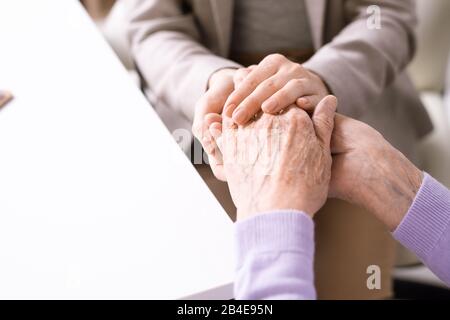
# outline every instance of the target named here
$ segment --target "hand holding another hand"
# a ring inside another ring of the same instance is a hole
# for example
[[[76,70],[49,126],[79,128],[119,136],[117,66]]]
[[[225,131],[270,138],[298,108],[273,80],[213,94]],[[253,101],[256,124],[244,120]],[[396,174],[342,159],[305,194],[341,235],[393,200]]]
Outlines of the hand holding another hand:
[[[405,156],[389,144],[376,130],[361,122],[335,113],[337,103],[335,97],[327,97],[320,102],[311,119],[306,112],[293,106],[281,115],[262,114],[260,118],[244,126],[237,126],[230,118],[225,118],[223,126],[224,131],[221,137],[222,125],[216,123],[211,126],[214,137],[221,140],[221,147],[224,163],[224,175],[229,184],[233,199],[238,209],[238,218],[243,218],[257,213],[287,209],[293,209],[302,211],[312,216],[322,207],[328,197],[338,198],[362,207],[373,213],[392,231],[397,227],[410,207],[422,183],[423,175]]]
[[[331,142],[331,148],[333,156],[332,177],[330,184],[330,197],[335,197],[360,206],[371,212],[392,231],[398,226],[410,207],[421,185],[423,178],[422,172],[411,163],[405,156],[386,141],[381,134],[368,125],[359,121],[337,114],[335,118],[335,127]]]
[[[250,123],[246,126],[236,126],[231,119],[225,117],[222,129],[219,124],[214,124],[212,131],[218,140],[222,151],[224,164],[224,173],[228,182],[233,199],[238,209],[238,219],[242,219],[258,213],[268,212],[276,210],[291,209],[302,211],[312,216],[320,209],[327,199],[329,182],[331,174],[331,164],[330,141],[333,129],[334,117],[336,106],[336,99],[330,96],[326,98],[318,105],[311,119],[306,112],[294,106],[281,115],[263,114],[260,119]]]
[[[234,89],[234,77],[237,70],[235,69],[221,69],[212,75],[209,81],[207,92],[203,95],[197,103],[195,108],[195,112],[192,130],[194,135],[200,142],[208,155],[210,165],[216,178],[224,181],[225,180],[220,159],[221,155],[216,153],[217,147],[215,140],[211,136],[209,129],[212,123],[220,123],[222,120],[221,114],[222,114],[224,105],[228,97]],[[242,71],[238,73],[242,75]]]
[[[240,77],[235,89],[227,99],[224,110],[226,116],[231,117],[238,125],[243,125],[250,121],[253,116],[261,111],[266,113],[275,114],[292,105],[296,104],[301,108],[308,111],[313,111],[316,106],[329,92],[327,87],[320,77],[304,67],[300,64],[291,61],[281,54],[271,54],[266,57],[256,66],[252,66],[244,70],[245,77]]]
[[[279,55],[272,55],[263,60],[259,65],[241,69],[224,69],[217,72],[211,77],[209,89],[197,105],[193,129],[195,136],[200,140],[208,155],[213,172],[219,180],[228,181],[233,197],[245,215],[274,209],[302,209],[312,216],[318,209],[303,198],[305,194],[314,201],[319,193],[310,192],[314,189],[305,187],[298,181],[316,181],[313,164],[320,166],[324,158],[315,148],[321,136],[317,131],[323,110],[332,104],[336,105],[336,99],[328,97],[317,106],[309,126],[306,120],[310,116],[300,109],[296,110],[294,103],[298,106],[306,98],[314,109],[316,101],[326,93],[326,87],[318,77]],[[333,167],[329,195],[363,207],[372,212],[392,230],[396,228],[409,208],[422,182],[422,172],[397,150],[390,145],[378,132],[366,124],[340,115],[336,115],[335,129],[332,138]],[[230,133],[223,135],[225,155],[225,166],[223,165],[222,152],[217,148],[216,139],[221,136],[223,114],[225,115],[224,126]],[[289,111],[276,116],[264,112],[256,122],[251,120],[259,111],[262,104],[263,111],[277,113],[289,106]],[[236,163],[237,157],[259,154],[253,161],[244,165]],[[273,132],[289,133],[280,135],[278,151],[273,151]],[[294,200],[290,195],[298,184],[303,195]],[[303,93],[312,92],[309,96],[297,98],[301,87]],[[236,114],[245,109],[245,117],[241,119]],[[268,170],[266,162],[273,164],[269,175]],[[274,109],[270,109],[271,101],[278,106]],[[327,127],[334,121],[328,120]],[[309,110],[303,102],[303,109]],[[283,163],[284,171],[279,164]],[[322,148],[327,145],[322,142]]]
[[[210,165],[215,176],[220,180],[225,181],[221,156],[217,151],[217,143],[211,136],[209,129],[211,125],[222,121],[222,114],[232,118],[234,122],[243,126],[262,110],[267,113],[276,114],[288,107],[295,104],[306,111],[313,111],[319,101],[328,94],[328,89],[319,76],[279,54],[272,54],[263,59],[258,65],[254,65],[247,68],[235,69],[220,69],[212,75],[208,84],[208,90],[198,102],[196,106],[193,127],[193,133],[200,142],[208,155]]]

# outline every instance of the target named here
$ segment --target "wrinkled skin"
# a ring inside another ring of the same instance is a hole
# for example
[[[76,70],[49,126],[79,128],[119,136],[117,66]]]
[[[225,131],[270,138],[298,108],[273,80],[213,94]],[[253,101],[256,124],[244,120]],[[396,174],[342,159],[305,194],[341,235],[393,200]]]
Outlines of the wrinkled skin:
[[[248,75],[252,68],[233,69],[227,68],[219,70],[213,74],[209,80],[208,89],[204,95],[200,98],[195,107],[195,111],[192,131],[194,135],[201,143],[208,156],[209,163],[214,174],[219,180],[225,181],[221,159],[221,155],[216,153],[217,147],[216,142],[211,136],[209,128],[214,123],[222,121],[222,114],[225,103],[229,96],[238,85]]]
[[[423,177],[422,172],[418,169],[401,153],[389,144],[376,130],[361,122],[341,115],[335,115],[335,127],[331,143],[333,156],[332,177],[330,184],[330,196],[342,199],[365,208],[373,213],[392,230],[396,228],[407,212],[421,184]]]
[[[238,209],[238,219],[242,219],[258,213],[268,212],[276,210],[291,209],[302,211],[312,216],[321,208],[327,199],[329,183],[331,175],[331,163],[330,140],[334,122],[334,115],[336,107],[336,98],[327,96],[318,106],[312,118],[304,111],[294,106],[281,115],[262,114],[259,119],[251,122],[245,126],[237,126],[230,118],[224,118],[223,127],[217,127],[215,136],[221,148],[224,164],[224,172],[231,191],[232,198]]]
[[[235,69],[224,68],[217,71],[210,77],[207,91],[199,100],[196,105],[192,130],[195,136],[201,143],[208,156],[212,171],[219,180],[226,180],[221,163],[221,156],[215,152],[217,148],[216,142],[209,133],[209,128],[213,123],[221,121],[222,114],[233,119],[236,124],[243,125],[249,122],[254,116],[262,111],[267,113],[276,114],[294,104],[311,113],[317,105],[330,91],[320,76],[305,68],[300,64],[291,61],[286,57],[280,54],[271,54],[264,58],[258,65],[254,65],[247,68]]]

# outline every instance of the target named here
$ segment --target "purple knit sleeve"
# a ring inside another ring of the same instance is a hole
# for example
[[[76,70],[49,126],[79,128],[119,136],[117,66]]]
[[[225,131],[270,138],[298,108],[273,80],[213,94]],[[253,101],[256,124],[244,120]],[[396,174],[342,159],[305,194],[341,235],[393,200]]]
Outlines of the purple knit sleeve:
[[[235,299],[316,299],[316,294],[313,282],[314,234],[314,224],[312,219],[304,213],[296,211],[279,211],[259,215],[235,224],[235,231],[237,262],[237,269],[235,281]]]
[[[425,173],[423,182],[408,212],[394,233],[394,237],[406,247],[412,251],[443,281],[450,286],[450,191],[444,186],[429,175]]]

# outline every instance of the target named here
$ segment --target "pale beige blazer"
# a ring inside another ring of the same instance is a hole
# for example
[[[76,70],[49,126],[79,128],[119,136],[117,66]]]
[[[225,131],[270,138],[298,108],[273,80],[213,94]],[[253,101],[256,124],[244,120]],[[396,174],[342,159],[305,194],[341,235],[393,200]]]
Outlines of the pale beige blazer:
[[[433,129],[429,118],[421,103],[415,90],[404,71],[415,53],[415,42],[414,29],[416,25],[415,0],[305,0],[316,54],[303,65],[320,75],[339,99],[339,112],[367,122],[383,132],[392,143],[406,153],[410,153],[413,142]],[[240,0],[122,0],[133,6],[129,20],[129,37],[134,59],[144,81],[147,93],[158,112],[171,130],[178,128],[190,128],[196,102],[205,91],[207,82],[211,74],[220,68],[240,66],[228,59],[232,29],[233,3]],[[373,13],[371,5],[378,5],[381,15],[381,29],[373,29],[368,26]]]

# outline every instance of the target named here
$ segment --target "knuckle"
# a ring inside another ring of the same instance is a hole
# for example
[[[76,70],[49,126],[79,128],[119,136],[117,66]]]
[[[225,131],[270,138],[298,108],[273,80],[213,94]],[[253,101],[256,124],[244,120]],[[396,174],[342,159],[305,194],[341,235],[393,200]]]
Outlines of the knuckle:
[[[234,77],[237,78],[244,78],[249,72],[248,68],[243,68],[239,69],[235,72]]]
[[[234,82],[242,80],[244,77],[242,73],[238,71],[239,72],[236,72],[233,76],[233,81],[236,81]]]
[[[303,74],[304,70],[303,66],[297,63],[293,63],[290,67],[290,72],[295,75],[299,75]]]
[[[266,80],[264,84],[265,88],[266,89],[270,89],[268,90],[272,89],[272,90],[277,88],[277,84],[275,80],[273,79],[269,79],[267,80]]]
[[[253,88],[255,88],[259,83],[258,79],[252,77],[252,78],[249,79],[248,83],[248,87]]]
[[[241,86],[242,86],[243,90],[248,91],[248,90],[252,90],[254,88],[258,85],[258,80],[252,77],[250,78],[248,78],[245,80],[244,81]]]
[[[290,87],[297,88],[302,88],[304,85],[303,81],[300,79],[297,78],[289,80],[288,84]]]
[[[293,108],[296,110],[292,113],[291,118],[292,119],[294,119],[296,125],[302,127],[309,125],[310,121],[311,121],[308,115],[304,112],[300,112],[300,110]]]
[[[273,125],[275,116],[269,114],[265,114],[261,117],[259,125],[257,121],[257,126],[261,129],[270,129]]]
[[[264,60],[265,60],[269,63],[273,64],[277,64],[277,65],[282,63],[286,61],[287,60],[283,55],[278,53],[274,53],[267,56]]]

